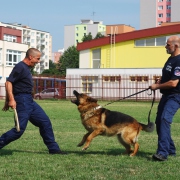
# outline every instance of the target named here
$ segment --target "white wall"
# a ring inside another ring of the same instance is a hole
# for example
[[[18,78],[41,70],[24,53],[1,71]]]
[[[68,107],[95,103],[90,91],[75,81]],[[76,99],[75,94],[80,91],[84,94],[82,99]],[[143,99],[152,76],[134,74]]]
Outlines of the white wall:
[[[179,8],[180,10],[180,0],[171,0],[171,10],[172,8],[171,13],[171,22],[176,22],[180,21]]]
[[[91,67],[90,62],[91,62],[90,59],[90,50],[88,49],[89,50],[80,51],[79,56],[79,68],[86,68]]]
[[[75,45],[75,26],[64,26],[64,50],[66,50],[71,46]]]
[[[155,69],[147,68],[143,69],[139,68],[122,68],[124,69],[118,68],[110,68],[106,69],[108,68],[102,69],[104,68],[98,69],[83,68],[81,69],[66,69],[66,74],[69,75],[74,75],[72,74],[76,75],[80,74],[85,75],[90,75],[97,74],[101,75],[108,74],[161,74],[162,70],[161,68],[153,68]]]
[[[157,14],[156,16],[157,12],[157,5],[156,1],[158,0],[140,0],[140,29],[145,29],[154,27],[158,26],[156,24]]]
[[[99,78],[96,82],[92,82],[92,92],[88,92],[89,95],[93,97],[106,99],[104,98],[111,98],[115,99],[120,97],[124,97],[142,90],[143,89],[147,89],[150,85],[154,83],[154,76],[161,76],[161,74],[162,70],[160,69],[115,69],[92,69],[85,68],[81,69],[67,69],[66,72],[66,98],[72,98],[74,97],[73,92],[73,90],[76,90],[81,93],[83,92],[83,87],[82,76],[95,76]],[[103,80],[103,76],[114,76],[121,77],[121,80],[116,82],[112,81],[107,82]],[[148,81],[141,81],[139,82],[135,81],[131,81],[130,78],[132,76],[148,76]],[[147,93],[148,92],[145,92],[138,95],[138,97],[142,99],[151,99]],[[161,95],[159,91],[156,94],[156,98],[160,99]]]
[[[2,85],[3,87],[7,77],[9,77],[9,75],[11,72],[14,66],[7,66],[6,63],[6,53],[7,49],[16,51],[20,51],[21,53],[21,59],[24,59],[26,51],[28,50],[28,45],[17,43],[5,41],[0,40],[0,49],[2,49],[1,52],[1,56],[0,73],[0,85],[1,87]],[[0,89],[0,96],[4,96],[5,94],[5,89],[2,87]]]

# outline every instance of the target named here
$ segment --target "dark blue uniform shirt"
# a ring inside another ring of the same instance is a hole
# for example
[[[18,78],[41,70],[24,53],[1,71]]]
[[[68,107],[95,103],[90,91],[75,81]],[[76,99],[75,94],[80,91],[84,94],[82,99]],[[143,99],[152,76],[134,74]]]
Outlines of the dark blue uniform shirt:
[[[180,81],[180,55],[178,55],[174,57],[169,57],[162,70],[162,74],[161,83],[164,83],[170,80],[175,80],[179,79]],[[166,89],[162,89],[159,91],[163,94],[167,95],[171,94],[180,93],[180,82],[178,82],[177,86],[174,88]]]
[[[13,94],[26,93],[31,94],[32,92],[33,84],[32,77],[29,66],[22,61],[17,64],[16,64],[7,80],[11,82],[13,86]]]

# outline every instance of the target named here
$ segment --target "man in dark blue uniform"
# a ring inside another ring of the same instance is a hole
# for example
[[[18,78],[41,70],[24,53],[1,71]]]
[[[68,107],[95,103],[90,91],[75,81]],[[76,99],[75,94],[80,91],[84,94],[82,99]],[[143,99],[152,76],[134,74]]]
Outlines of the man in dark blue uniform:
[[[153,159],[159,161],[163,161],[167,160],[168,155],[172,155],[175,156],[176,154],[176,149],[173,141],[171,137],[171,125],[173,118],[173,117],[177,111],[180,107],[180,38],[177,36],[171,36],[167,41],[165,48],[166,48],[167,53],[171,55],[166,62],[162,70],[162,76],[160,80],[158,80],[156,84],[153,84],[149,87],[153,90],[161,89],[160,90],[161,94],[162,92],[162,97],[159,103],[157,112],[156,121],[156,129],[158,137],[158,146],[156,154],[153,155]]]
[[[20,132],[16,132],[16,128],[13,128],[7,132],[3,134],[0,138],[0,149],[7,145],[11,142],[21,137],[25,130],[27,126],[28,120],[35,126],[39,127],[40,134],[43,140],[49,151],[49,154],[66,154],[61,151],[58,145],[55,141],[52,125],[49,118],[45,113],[41,107],[34,101],[33,102],[32,93],[33,83],[31,74],[30,69],[40,62],[41,52],[34,48],[30,48],[26,53],[25,58],[14,67],[10,75],[5,84],[6,90],[6,99],[5,104],[2,110],[7,111],[10,107],[17,110],[19,120],[20,128]]]

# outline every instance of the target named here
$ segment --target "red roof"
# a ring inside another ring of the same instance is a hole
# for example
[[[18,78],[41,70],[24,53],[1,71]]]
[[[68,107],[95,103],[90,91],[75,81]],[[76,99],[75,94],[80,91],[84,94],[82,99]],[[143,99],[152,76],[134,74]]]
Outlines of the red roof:
[[[139,39],[144,38],[156,36],[160,36],[170,34],[168,35],[174,34],[176,34],[180,33],[180,24],[176,24],[174,25],[162,26],[153,28],[138,30],[130,32],[119,34],[118,33],[115,37],[115,43],[128,41],[131,40]],[[79,51],[93,48],[101,46],[103,46],[107,45],[111,43],[111,37],[110,36],[106,37],[97,39],[93,39],[93,40],[80,43],[77,44],[77,50]]]

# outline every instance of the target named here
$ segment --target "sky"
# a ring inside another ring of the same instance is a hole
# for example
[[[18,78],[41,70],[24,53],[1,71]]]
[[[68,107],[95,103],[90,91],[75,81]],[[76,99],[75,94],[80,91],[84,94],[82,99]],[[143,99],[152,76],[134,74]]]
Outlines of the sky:
[[[52,51],[56,52],[64,47],[64,26],[71,25],[80,24],[81,19],[90,19],[96,21],[103,21],[103,25],[123,24],[133,26],[137,30],[139,29],[140,11],[140,0],[62,0],[32,0],[28,1],[24,0],[2,0],[0,3],[0,22],[7,23],[16,23],[29,26],[33,29],[49,32],[52,36]]]

